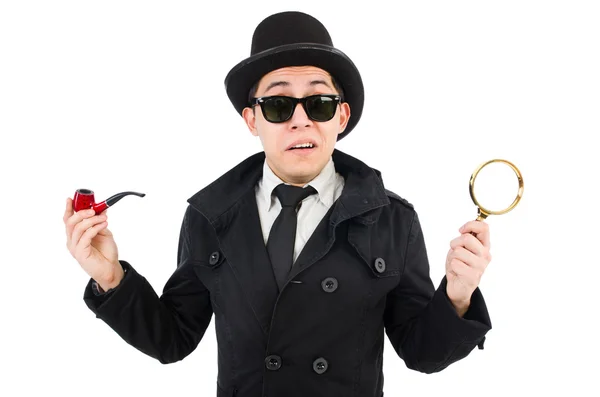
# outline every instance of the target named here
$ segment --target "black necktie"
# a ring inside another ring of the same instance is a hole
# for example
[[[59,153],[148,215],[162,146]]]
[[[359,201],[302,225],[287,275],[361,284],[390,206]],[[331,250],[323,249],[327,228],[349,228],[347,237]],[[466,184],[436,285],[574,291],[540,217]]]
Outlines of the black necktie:
[[[279,287],[283,288],[288,275],[292,267],[293,261],[296,231],[297,225],[297,215],[296,208],[301,201],[307,197],[318,192],[313,187],[309,186],[305,188],[281,184],[274,189],[274,194],[279,198],[282,208],[271,229],[267,243],[267,248]]]

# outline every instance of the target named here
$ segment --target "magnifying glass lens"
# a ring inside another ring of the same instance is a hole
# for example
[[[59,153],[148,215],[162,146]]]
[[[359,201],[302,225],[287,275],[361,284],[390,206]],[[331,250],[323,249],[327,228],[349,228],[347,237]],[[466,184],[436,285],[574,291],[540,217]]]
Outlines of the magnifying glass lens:
[[[473,191],[480,205],[489,210],[496,211],[501,211],[509,207],[515,199],[515,196],[519,188],[519,181],[512,168],[506,164],[501,162],[497,162],[488,164],[480,170],[474,182]]]

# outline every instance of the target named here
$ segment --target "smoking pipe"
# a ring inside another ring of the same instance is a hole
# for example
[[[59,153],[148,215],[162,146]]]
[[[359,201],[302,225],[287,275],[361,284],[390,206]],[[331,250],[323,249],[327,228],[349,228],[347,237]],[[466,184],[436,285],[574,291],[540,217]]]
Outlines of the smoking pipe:
[[[73,201],[73,208],[75,212],[88,209],[95,209],[96,216],[109,207],[112,206],[122,198],[128,195],[135,195],[143,198],[146,194],[129,191],[118,193],[99,203],[95,203],[94,192],[88,189],[78,189],[75,193]]]

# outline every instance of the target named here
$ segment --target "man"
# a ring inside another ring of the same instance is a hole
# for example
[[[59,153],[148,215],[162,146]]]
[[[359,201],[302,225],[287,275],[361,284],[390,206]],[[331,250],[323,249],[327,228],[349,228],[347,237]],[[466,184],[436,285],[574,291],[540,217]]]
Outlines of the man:
[[[265,151],[251,156],[190,198],[181,226],[177,268],[166,284],[161,298],[131,264],[117,257],[116,244],[107,228],[106,213],[96,216],[84,211],[73,213],[69,198],[64,218],[70,251],[91,277],[83,296],[88,307],[128,343],[163,363],[173,363],[189,355],[201,340],[214,313],[219,346],[217,395],[242,397],[383,396],[382,360],[385,330],[392,345],[409,368],[427,373],[437,372],[468,355],[492,327],[478,283],[489,261],[489,231],[485,222],[466,222],[459,237],[452,240],[446,263],[446,275],[436,290],[431,282],[423,232],[412,204],[384,188],[380,173],[356,159],[333,148],[336,142],[349,134],[359,121],[363,105],[363,86],[358,70],[346,55],[334,48],[326,28],[310,15],[287,11],[266,18],[255,30],[250,57],[233,68],[225,79],[227,94],[252,133],[260,138]]]

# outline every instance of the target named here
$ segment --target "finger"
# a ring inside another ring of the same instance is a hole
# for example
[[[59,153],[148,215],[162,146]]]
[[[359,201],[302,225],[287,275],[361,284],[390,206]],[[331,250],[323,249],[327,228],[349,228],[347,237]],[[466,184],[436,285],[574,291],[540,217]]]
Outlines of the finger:
[[[85,232],[89,229],[93,227],[97,224],[102,222],[106,220],[106,216],[102,215],[96,215],[89,218],[83,220],[76,225],[73,230],[71,238],[71,247],[75,250],[79,244],[80,240]]]
[[[474,236],[469,233],[467,234],[463,234],[451,241],[450,245],[453,250],[459,247],[463,247],[474,254],[480,257],[485,257],[488,250],[484,247],[480,240],[479,240]]]
[[[470,271],[470,267],[465,263],[459,259],[457,258],[452,258],[449,263],[449,270],[451,271],[458,276],[463,277],[467,276],[468,275]]]
[[[456,275],[463,285],[468,286],[478,283],[482,273],[476,269],[469,266],[459,259],[455,258],[450,262],[449,270]]]
[[[81,221],[94,215],[94,211],[92,208],[87,210],[83,210],[73,213],[68,219],[66,223],[66,230],[68,238],[72,238],[74,227],[81,222]]]
[[[103,222],[107,224],[107,225],[98,232],[98,235],[105,236],[112,236],[112,232],[108,229],[108,222],[107,221]]]
[[[72,205],[72,199],[68,197],[66,201],[66,206],[65,211],[63,217],[63,221],[65,225],[66,226],[69,219],[73,214],[74,212]],[[67,238],[67,242],[69,241],[70,237],[70,236],[69,232],[67,228],[65,228],[65,230]]]
[[[103,229],[107,226],[108,222],[104,221],[99,223],[98,223],[91,227],[86,230],[81,237],[76,247],[75,251],[78,252],[83,251],[83,249],[91,245],[91,242],[96,235]]]
[[[66,201],[66,205],[65,212],[63,218],[64,223],[66,224],[66,223],[71,216],[73,215],[74,211],[72,205],[72,199],[68,197]]]
[[[459,232],[464,234],[467,233],[473,233],[476,238],[480,240],[484,247],[490,249],[490,240],[489,225],[484,221],[479,221],[473,220],[475,221],[470,221],[463,225],[459,230]]]
[[[447,270],[449,268],[449,264],[452,258],[451,255],[454,249],[450,248],[446,256],[446,268]]]
[[[67,244],[70,248],[70,244],[72,237],[73,229],[75,225],[83,219],[84,211],[75,212],[73,206],[73,202],[71,198],[67,198],[67,207],[65,210],[65,215],[63,216],[63,220],[65,224],[65,230],[67,238]]]
[[[485,269],[485,263],[483,258],[479,257],[463,247],[457,247],[450,255],[451,260],[456,258],[468,266],[474,269],[481,271]]]

